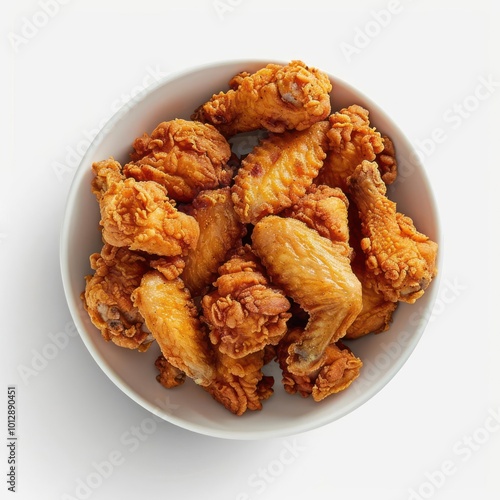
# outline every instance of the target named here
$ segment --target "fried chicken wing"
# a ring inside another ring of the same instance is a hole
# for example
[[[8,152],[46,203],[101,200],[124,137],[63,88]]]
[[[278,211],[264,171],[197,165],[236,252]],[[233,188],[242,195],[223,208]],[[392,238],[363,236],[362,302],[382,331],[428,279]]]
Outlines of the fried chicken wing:
[[[196,307],[187,288],[180,277],[175,277],[180,271],[179,266],[172,266],[170,273],[161,273],[156,270],[146,273],[132,295],[133,302],[144,318],[147,326],[158,343],[165,361],[161,358],[155,362],[159,372],[158,381],[168,388],[179,384],[184,374],[202,387],[229,410],[237,415],[241,415],[247,410],[261,410],[261,401],[268,398],[272,393],[273,379],[264,376],[261,370],[264,363],[264,349],[239,359],[235,360],[218,351],[210,343],[206,326],[200,321]]]
[[[305,311],[309,314],[309,321],[302,334],[296,342],[291,343],[288,349],[289,355],[287,361],[288,370],[295,375],[308,375],[324,363],[326,347],[343,337],[349,327],[362,309],[361,285],[352,271],[350,264],[350,247],[343,242],[336,245],[330,240],[319,235],[317,231],[308,227],[304,222],[291,218],[283,218],[276,216],[267,216],[256,224],[252,234],[253,249],[260,258],[272,280]]]
[[[196,110],[192,116],[193,119],[212,124],[227,137],[243,132],[264,128],[273,132],[280,133],[286,130],[303,130],[315,123],[327,118],[331,110],[330,100],[331,82],[326,74],[314,68],[306,66],[303,62],[296,60],[286,65],[270,64],[252,74],[246,73],[237,74],[229,83],[230,90],[213,95],[211,99]]]
[[[373,162],[363,161],[354,171],[347,181],[349,192],[358,209],[361,222],[362,239],[360,245],[365,257],[366,272],[373,281],[375,290],[383,294],[387,300],[413,303],[424,294],[425,290],[436,275],[437,244],[429,239],[429,237],[417,231],[411,219],[397,211],[396,204],[386,197],[386,186],[381,178],[377,163]]]
[[[217,277],[217,270],[224,261],[229,250],[240,245],[240,242],[246,231],[244,226],[235,212],[229,186],[215,190],[202,191],[194,200],[189,214],[195,218],[200,228],[200,234],[196,248],[189,250],[185,258],[186,266],[181,277],[193,296],[198,296],[205,292],[207,288]]]
[[[163,355],[169,363],[186,374],[198,384],[204,386],[209,385],[215,376],[213,353],[210,348],[208,338],[201,326],[197,310],[188,291],[180,278],[168,279],[156,269],[144,274],[139,287],[132,293],[132,300],[145,320],[146,324],[157,342]]]
[[[324,360],[319,368],[305,375],[298,376],[289,371],[287,362],[290,346],[299,342],[303,332],[299,327],[289,331],[284,339],[279,343],[277,351],[277,358],[283,374],[282,382],[286,391],[291,394],[298,393],[304,397],[312,396],[313,400],[318,402],[331,395],[346,389],[359,375],[363,362],[358,358],[344,345],[340,341],[330,344],[326,347]]]
[[[175,119],[170,121],[160,123],[149,136],[146,132],[142,137],[136,139],[133,144],[134,151],[131,155],[132,162],[127,164],[123,168],[123,172],[126,177],[132,177],[139,181],[153,180],[166,187],[169,198],[181,202],[191,202],[200,191],[229,185],[233,173],[228,164],[231,154],[230,145],[226,140],[212,125],[180,119]]]
[[[276,345],[286,332],[288,319],[292,316],[288,312],[290,304],[282,291],[269,283],[264,269],[247,244],[236,251],[219,269],[219,276],[214,284],[215,290],[202,298],[204,320],[210,328],[210,339],[220,352],[232,358],[240,358],[263,349],[267,344]]]
[[[199,225],[193,217],[178,211],[168,198],[164,187],[153,181],[137,181],[123,176],[119,163],[110,158],[93,164],[94,178],[92,182],[92,190],[99,201],[101,217],[100,223],[103,229],[103,238],[109,244],[120,247],[127,246],[132,250],[140,250],[153,254],[166,256],[183,255],[196,246],[199,235]]]
[[[323,166],[318,175],[317,184],[325,184],[345,190],[347,177],[352,174],[357,165],[364,160],[375,161],[378,157],[386,184],[395,180],[397,168],[393,143],[388,137],[384,139],[379,132],[370,126],[369,111],[358,105],[352,105],[330,115],[329,119],[331,127],[328,132],[328,146],[329,150]]]
[[[82,297],[84,307],[94,325],[100,330],[103,337],[106,341],[111,341],[118,346],[141,351],[146,351],[154,339],[144,324],[144,320],[138,310],[132,303],[131,294],[140,283],[142,277],[149,269],[149,262],[144,256],[125,247],[118,248],[105,243],[100,253],[95,253],[90,256],[90,264],[95,274],[86,276],[86,285]]]
[[[328,121],[321,121],[302,131],[290,131],[279,134],[274,134],[262,140],[244,160],[231,188],[235,209],[243,223],[254,224],[265,215],[276,214],[299,200],[318,174],[326,154],[323,146],[326,146],[326,133],[329,127]]]

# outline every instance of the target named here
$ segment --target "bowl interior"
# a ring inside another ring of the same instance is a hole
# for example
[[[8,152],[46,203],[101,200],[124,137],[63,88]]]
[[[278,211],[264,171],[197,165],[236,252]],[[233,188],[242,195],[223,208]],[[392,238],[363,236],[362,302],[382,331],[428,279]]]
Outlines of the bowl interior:
[[[168,76],[129,105],[124,106],[99,133],[83,158],[71,186],[61,234],[61,269],[64,288],[71,314],[83,341],[99,366],[118,387],[140,405],[164,419],[181,427],[210,436],[238,439],[253,439],[291,435],[327,424],[349,413],[375,395],[400,369],[416,345],[423,331],[437,291],[437,282],[433,283],[416,305],[400,304],[394,316],[390,330],[379,335],[371,335],[348,343],[364,363],[361,375],[348,389],[319,403],[285,393],[281,385],[281,373],[274,362],[265,371],[275,377],[275,393],[260,412],[248,412],[239,418],[231,414],[204,391],[189,380],[179,388],[167,390],[157,382],[154,361],[160,352],[155,344],[145,354],[117,347],[104,341],[99,332],[91,323],[82,306],[80,295],[84,288],[84,276],[91,273],[89,255],[101,249],[98,205],[90,190],[92,163],[112,156],[120,162],[126,162],[134,139],[146,132],[150,133],[159,122],[176,118],[189,118],[195,108],[216,93],[227,88],[228,80],[240,71],[256,71],[268,62],[251,60],[208,65]],[[390,190],[390,196],[398,205],[398,210],[412,217],[417,228],[439,243],[438,219],[432,193],[423,170],[409,142],[397,127],[376,104],[344,82],[332,76],[332,111],[355,103],[368,108],[373,126],[391,137],[395,144],[401,174]]]

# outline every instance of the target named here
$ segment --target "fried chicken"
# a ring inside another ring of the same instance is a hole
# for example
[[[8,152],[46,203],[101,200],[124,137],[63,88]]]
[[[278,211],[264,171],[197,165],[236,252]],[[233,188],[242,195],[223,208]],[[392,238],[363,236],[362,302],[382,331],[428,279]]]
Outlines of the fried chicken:
[[[212,124],[227,137],[243,132],[264,128],[273,132],[280,133],[286,130],[304,130],[314,123],[326,119],[331,112],[330,95],[332,85],[327,75],[315,68],[306,66],[302,61],[295,60],[286,65],[270,64],[252,74],[244,72],[237,75],[229,82],[230,90],[213,95],[211,99],[196,110],[192,116],[193,119]]]
[[[318,185],[313,184],[302,198],[298,199],[294,205],[283,211],[283,215],[287,217],[292,217],[303,222],[309,227],[314,229],[322,236],[336,242],[342,242],[347,245],[349,240],[348,211],[349,203],[347,198],[340,188],[334,188],[324,185]]]
[[[131,300],[131,294],[140,283],[142,277],[149,269],[149,261],[144,256],[125,247],[118,248],[105,243],[100,253],[95,253],[90,256],[90,264],[95,274],[86,276],[86,285],[82,297],[84,307],[94,325],[100,330],[103,337],[106,341],[111,341],[118,346],[141,351],[146,351],[154,339],[144,325],[144,320]]]
[[[336,342],[345,335],[347,329],[358,315],[362,306],[361,285],[352,271],[350,264],[350,247],[344,242],[334,243],[330,240],[319,235],[317,231],[308,227],[304,222],[291,218],[283,218],[271,215],[264,218],[255,225],[252,235],[253,249],[263,263],[271,279],[309,315],[309,321],[299,339],[288,346],[287,368],[293,375],[308,375],[321,366],[325,360],[325,351],[328,345]]]
[[[123,172],[126,177],[132,177],[139,181],[153,180],[166,187],[169,198],[181,202],[191,202],[200,191],[229,185],[233,172],[227,163],[231,155],[230,145],[226,140],[212,125],[180,119],[175,119],[170,121],[160,123],[149,136],[146,132],[142,137],[136,139],[133,144],[134,151],[131,155],[132,162],[127,164],[123,168]]]
[[[397,308],[399,302],[394,302],[386,299],[376,288],[373,277],[367,272],[364,254],[361,248],[362,233],[361,232],[361,223],[355,203],[351,203],[349,207],[349,238],[350,246],[353,248],[354,254],[351,264],[353,271],[362,285],[362,296],[363,306],[359,315],[348,329],[344,339],[355,339],[371,333],[381,333],[389,329],[393,314]]]
[[[421,296],[437,273],[436,263],[437,251],[437,244],[429,239],[429,237],[417,231],[411,219],[397,211],[396,204],[386,197],[386,186],[381,178],[377,163],[364,160],[347,180],[349,192],[358,209],[361,222],[362,237],[360,245],[365,257],[366,273],[373,281],[375,290],[383,294],[386,300],[413,303]]]
[[[185,382],[186,374],[167,361],[168,360],[161,353],[155,361],[155,366],[159,372],[156,378],[157,381],[166,388],[172,388],[181,385]]]
[[[282,382],[286,392],[293,394],[298,393],[304,397],[312,396],[313,400],[318,402],[331,395],[346,389],[359,375],[363,362],[358,358],[344,345],[340,341],[330,344],[326,347],[324,360],[319,368],[305,375],[298,376],[289,371],[287,361],[289,354],[289,346],[301,341],[302,331],[299,327],[289,331],[286,336],[280,343],[277,350],[277,358],[283,374]]]
[[[388,137],[384,139],[379,132],[370,126],[369,111],[358,105],[352,105],[330,115],[329,120],[331,126],[327,134],[329,151],[316,181],[317,184],[326,184],[333,187],[340,187],[342,191],[346,189],[346,180],[352,173],[358,164],[364,160],[375,161],[378,157],[384,181],[388,184],[395,180],[397,168],[393,143]]]
[[[242,222],[254,224],[265,215],[275,214],[297,202],[305,193],[307,188],[312,184],[322,165],[325,157],[326,135],[329,125],[327,121],[321,121],[302,131],[290,131],[279,134],[272,134],[267,138],[263,139],[244,160],[231,188],[235,209]]]
[[[381,333],[389,329],[393,314],[399,303],[388,300],[374,288],[368,285],[362,273],[356,272],[356,268],[352,267],[355,273],[362,285],[362,310],[348,329],[344,338],[347,339],[355,339],[371,333]]]
[[[156,269],[146,273],[132,295],[132,300],[145,320],[146,324],[157,342],[163,355],[169,363],[184,373],[198,384],[204,386],[209,385],[215,376],[214,359],[207,336],[201,326],[196,307],[182,281],[179,277],[168,279]]]
[[[262,371],[265,360],[265,350],[261,350],[237,359],[232,358],[216,350],[216,359],[217,375],[210,385],[203,388],[217,401],[234,414],[240,416],[248,410],[253,411],[262,410],[262,401],[267,400],[273,393],[274,378],[270,376],[265,376]]]
[[[168,388],[176,384],[176,378],[185,374],[209,393],[229,410],[237,415],[241,415],[247,410],[261,410],[261,401],[268,398],[272,393],[273,378],[263,376],[261,369],[264,363],[264,350],[249,355],[237,360],[231,358],[216,350],[210,343],[205,325],[200,321],[196,307],[188,290],[178,275],[180,271],[179,266],[173,266],[170,273],[161,273],[154,269],[143,276],[140,286],[132,293],[134,304],[139,310],[152,334],[158,343],[166,363],[161,359],[155,363],[160,372],[158,381]]]
[[[137,181],[123,176],[119,162],[110,159],[94,163],[92,167],[95,176],[92,182],[92,190],[99,201],[101,217],[100,223],[103,229],[103,238],[109,244],[120,247],[126,246],[133,250],[139,250],[153,254],[165,256],[184,255],[192,248],[196,247],[199,235],[199,225],[193,217],[178,211],[167,196],[165,188],[154,181]]]
[[[382,135],[383,149],[381,152],[376,155],[375,161],[378,165],[381,177],[385,184],[388,185],[392,184],[397,178],[398,168],[397,164],[395,147],[393,141],[386,135]]]
[[[216,279],[219,266],[223,263],[229,250],[241,244],[241,240],[245,233],[245,227],[240,221],[234,209],[229,186],[215,190],[202,191],[194,200],[189,214],[195,218],[200,228],[200,234],[196,248],[189,250],[185,258],[186,266],[181,277],[193,296],[198,296],[204,293],[209,285]]]
[[[219,269],[219,276],[214,284],[215,290],[202,298],[204,320],[210,328],[210,339],[220,352],[232,358],[240,358],[263,349],[267,344],[276,345],[286,332],[288,319],[292,316],[288,312],[290,304],[282,291],[269,283],[264,269],[248,245],[236,250],[233,254]]]

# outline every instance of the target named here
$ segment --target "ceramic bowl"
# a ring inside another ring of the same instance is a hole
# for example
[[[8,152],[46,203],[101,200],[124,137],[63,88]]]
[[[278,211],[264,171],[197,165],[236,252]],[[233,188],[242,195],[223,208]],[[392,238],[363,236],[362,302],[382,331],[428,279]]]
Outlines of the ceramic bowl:
[[[419,341],[427,323],[437,292],[436,279],[416,305],[400,304],[394,316],[390,330],[378,335],[368,335],[349,344],[364,364],[360,377],[346,390],[317,403],[310,398],[287,394],[281,386],[281,374],[275,362],[267,372],[275,377],[275,394],[263,404],[263,410],[236,417],[214,400],[210,395],[189,380],[178,388],[167,390],[156,381],[157,372],[153,362],[160,352],[156,344],[144,353],[128,350],[104,341],[84,310],[80,296],[85,286],[84,276],[91,273],[89,255],[101,249],[98,205],[90,190],[92,163],[112,156],[120,162],[126,162],[134,138],[150,132],[162,121],[177,118],[189,118],[195,108],[220,90],[227,90],[229,78],[242,71],[254,72],[271,61],[243,60],[205,65],[171,74],[118,111],[94,139],[77,169],[70,189],[61,233],[60,252],[62,279],[69,309],[81,337],[97,364],[119,389],[144,408],[172,424],[209,436],[244,440],[293,435],[329,424],[357,409],[384,387],[403,366]],[[403,133],[376,103],[345,82],[330,74],[332,84],[332,112],[354,103],[369,109],[371,122],[382,133],[388,134],[395,143],[400,173],[398,179],[390,188],[390,196],[398,205],[398,210],[412,217],[418,229],[439,243],[438,215],[431,188],[417,154]]]

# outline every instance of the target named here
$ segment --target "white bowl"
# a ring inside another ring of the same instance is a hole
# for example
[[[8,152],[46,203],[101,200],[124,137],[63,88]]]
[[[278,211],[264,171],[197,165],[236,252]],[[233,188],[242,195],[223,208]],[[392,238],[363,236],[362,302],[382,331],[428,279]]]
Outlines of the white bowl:
[[[281,384],[281,374],[275,362],[270,372],[275,378],[275,394],[263,404],[263,410],[256,412],[250,411],[239,417],[233,415],[203,390],[189,380],[179,388],[167,390],[157,382],[154,361],[160,352],[155,344],[145,354],[129,350],[104,341],[99,332],[92,324],[82,306],[80,295],[84,288],[84,276],[92,272],[89,265],[89,255],[102,247],[98,226],[99,214],[97,202],[90,189],[92,163],[112,156],[123,163],[127,158],[133,140],[145,132],[151,132],[159,122],[175,118],[189,118],[195,108],[216,93],[227,88],[229,79],[240,71],[255,71],[271,61],[242,60],[207,65],[169,75],[153,88],[146,91],[130,105],[124,106],[102,129],[90,146],[77,170],[70,190],[61,234],[60,251],[62,279],[69,308],[80,335],[97,364],[116,385],[133,400],[157,416],[180,427],[210,436],[237,439],[255,439],[287,436],[320,427],[343,417],[362,405],[384,387],[401,368],[417,344],[425,328],[438,289],[436,279],[416,305],[400,304],[395,314],[390,330],[378,335],[370,335],[349,344],[364,363],[360,377],[346,390],[317,403],[311,399],[285,393]],[[402,132],[378,106],[358,91],[332,75],[332,111],[356,103],[370,110],[371,123],[380,131],[389,135],[395,143],[400,171],[398,179],[390,188],[390,195],[398,204],[398,210],[412,217],[418,229],[439,243],[438,217],[430,186],[415,151]]]

